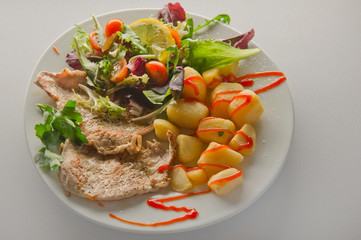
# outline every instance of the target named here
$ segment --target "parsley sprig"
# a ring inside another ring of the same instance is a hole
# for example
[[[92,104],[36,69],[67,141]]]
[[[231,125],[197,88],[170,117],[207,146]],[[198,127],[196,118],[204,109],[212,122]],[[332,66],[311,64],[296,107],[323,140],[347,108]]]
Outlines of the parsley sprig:
[[[40,138],[44,146],[35,157],[35,161],[43,168],[49,170],[53,170],[60,166],[63,159],[59,152],[60,144],[64,142],[68,138],[74,143],[78,145],[87,144],[88,141],[85,135],[81,133],[81,130],[78,125],[82,120],[81,114],[76,109],[76,102],[70,99],[60,111],[46,104],[39,104],[37,105],[43,114],[44,123],[40,123],[35,125],[36,136]]]

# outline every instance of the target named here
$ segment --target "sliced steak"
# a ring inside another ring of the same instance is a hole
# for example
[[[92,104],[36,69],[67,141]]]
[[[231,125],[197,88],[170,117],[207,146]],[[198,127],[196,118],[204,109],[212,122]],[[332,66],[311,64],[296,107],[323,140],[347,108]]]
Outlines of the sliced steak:
[[[169,171],[159,172],[158,168],[163,165],[167,164],[171,164],[175,157],[175,135],[168,131],[169,149],[164,149],[159,141],[153,140],[153,142],[147,142],[148,147],[141,149],[138,153],[131,155],[126,152],[122,154],[108,155],[104,156],[96,152],[94,148],[90,146],[84,146],[80,147],[73,145],[68,139],[64,144],[62,152],[64,159],[61,167],[59,176],[60,182],[64,190],[84,198],[90,197],[102,201],[110,201],[119,200],[140,194],[157,191],[159,189],[168,185],[170,180]]]
[[[141,147],[142,139],[140,135],[144,132],[145,126],[136,124],[126,121],[117,121],[107,120],[99,116],[95,113],[86,108],[84,108],[78,104],[77,106],[82,116],[83,122],[79,125],[84,135],[85,134],[89,141],[89,145],[93,145],[99,153],[104,155],[121,153],[125,151],[132,153],[139,151]],[[64,69],[61,73],[52,73],[44,71],[39,73],[35,81],[35,83],[56,101],[57,108],[61,108],[70,100],[76,100],[73,90],[82,97],[86,99],[88,96],[79,89],[78,84],[84,84],[86,81],[86,74],[82,71],[69,71],[68,69]]]

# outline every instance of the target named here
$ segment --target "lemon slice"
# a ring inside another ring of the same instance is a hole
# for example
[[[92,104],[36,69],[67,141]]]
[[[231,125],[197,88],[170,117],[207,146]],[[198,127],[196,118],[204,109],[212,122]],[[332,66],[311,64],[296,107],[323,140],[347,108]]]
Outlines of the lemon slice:
[[[169,28],[159,21],[154,19],[140,19],[130,24],[130,27],[136,34],[143,43],[147,45],[148,49],[151,53],[155,55],[160,62],[165,63],[168,57],[168,52],[165,50],[167,47],[175,45],[175,41],[172,36]]]

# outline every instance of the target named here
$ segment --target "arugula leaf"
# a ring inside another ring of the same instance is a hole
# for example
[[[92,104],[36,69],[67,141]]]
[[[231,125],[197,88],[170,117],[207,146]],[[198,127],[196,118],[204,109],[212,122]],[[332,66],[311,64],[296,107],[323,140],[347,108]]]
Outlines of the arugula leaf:
[[[125,49],[128,51],[136,55],[143,54],[148,54],[148,52],[147,47],[143,44],[135,33],[129,26],[125,25],[123,25],[123,27],[122,32],[117,32],[119,37],[125,42],[131,44],[131,47]]]
[[[183,67],[177,67],[169,83],[169,89],[171,90],[173,98],[176,100],[179,98],[182,92],[184,84],[184,71]]]
[[[75,36],[74,38],[73,36],[73,44],[77,53],[79,60],[84,70],[87,74],[87,76],[94,85],[97,86],[96,81],[98,73],[98,65],[95,63],[90,61],[87,57],[84,51],[81,49],[80,44]]]
[[[202,25],[197,26],[194,30],[193,32],[195,32],[204,27],[205,27],[213,22],[219,21],[220,22],[225,23],[223,24],[228,24],[230,23],[230,19],[229,15],[225,14],[220,14],[218,15],[212,19],[210,20],[206,20],[206,22]]]
[[[174,73],[175,68],[178,64],[179,58],[179,54],[178,47],[175,45],[174,45],[167,48],[166,47],[166,51],[170,52],[168,54],[167,64],[166,64],[168,75],[169,76],[173,75]],[[173,58],[172,54],[173,52],[174,56]],[[171,65],[172,63],[172,67]]]
[[[160,114],[167,109],[168,105],[174,100],[172,97],[171,99],[167,101],[167,102],[157,109],[150,113],[146,115],[136,118],[131,119],[132,122],[146,122],[152,120],[153,120]]]
[[[62,143],[68,138],[74,143],[79,145],[88,143],[87,138],[81,132],[81,130],[77,124],[83,121],[82,120],[80,113],[76,111],[76,101],[69,100],[61,110],[58,110],[48,105],[42,104],[37,105],[43,114],[44,123],[36,124],[34,128],[36,136],[41,140],[44,146],[35,157],[35,161],[39,163],[43,167],[49,170],[53,170],[60,166],[63,158],[58,154],[60,145]]]
[[[256,48],[250,49],[241,49],[235,48],[228,44],[222,42],[209,40],[197,40],[187,39],[187,57],[182,61],[192,67],[202,74],[206,70],[214,68],[220,68],[227,65],[231,64],[237,61],[254,55],[260,52],[260,49]]]
[[[229,24],[230,23],[230,19],[229,15],[225,14],[220,14],[210,20],[206,20],[205,24],[199,25],[195,28],[194,27],[194,23],[192,18],[187,18],[186,20],[186,24],[184,28],[185,31],[188,31],[188,33],[183,36],[182,39],[183,40],[191,38],[193,38],[194,33],[202,28],[207,26],[212,23],[217,21],[221,22],[225,24]]]
[[[185,31],[188,31],[188,33],[184,35],[183,34],[182,40],[190,38],[192,38],[194,33],[194,23],[192,18],[187,18],[186,20],[186,24],[184,28]]]
[[[149,100],[151,102],[156,105],[162,105],[164,100],[169,96],[171,95],[171,91],[169,88],[168,91],[164,94],[160,94],[152,90],[144,90],[143,93]]]

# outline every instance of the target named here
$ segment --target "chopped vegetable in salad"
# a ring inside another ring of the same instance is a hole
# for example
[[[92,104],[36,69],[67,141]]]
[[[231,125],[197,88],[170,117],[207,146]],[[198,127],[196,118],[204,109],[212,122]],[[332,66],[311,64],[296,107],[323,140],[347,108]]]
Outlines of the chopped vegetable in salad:
[[[131,120],[150,120],[163,111],[171,100],[181,98],[184,81],[183,68],[187,66],[194,68],[201,74],[209,69],[220,68],[237,62],[242,59],[255,55],[261,50],[257,48],[248,49],[248,43],[254,36],[254,29],[247,33],[228,39],[220,40],[195,38],[195,33],[213,23],[230,24],[230,17],[226,14],[220,14],[200,25],[195,26],[192,18],[188,16],[179,3],[170,3],[160,10],[157,19],[151,18],[138,20],[130,24],[118,18],[109,19],[104,30],[95,16],[92,16],[94,23],[94,30],[88,33],[80,25],[73,39],[72,46],[74,50],[67,55],[66,61],[72,69],[84,70],[87,74],[87,83],[90,87],[87,92],[93,91],[101,97],[118,105],[120,109],[125,109],[130,115]],[[110,113],[121,115],[124,111],[117,110]],[[84,101],[79,101],[85,106],[89,105],[90,108],[95,108]]]

